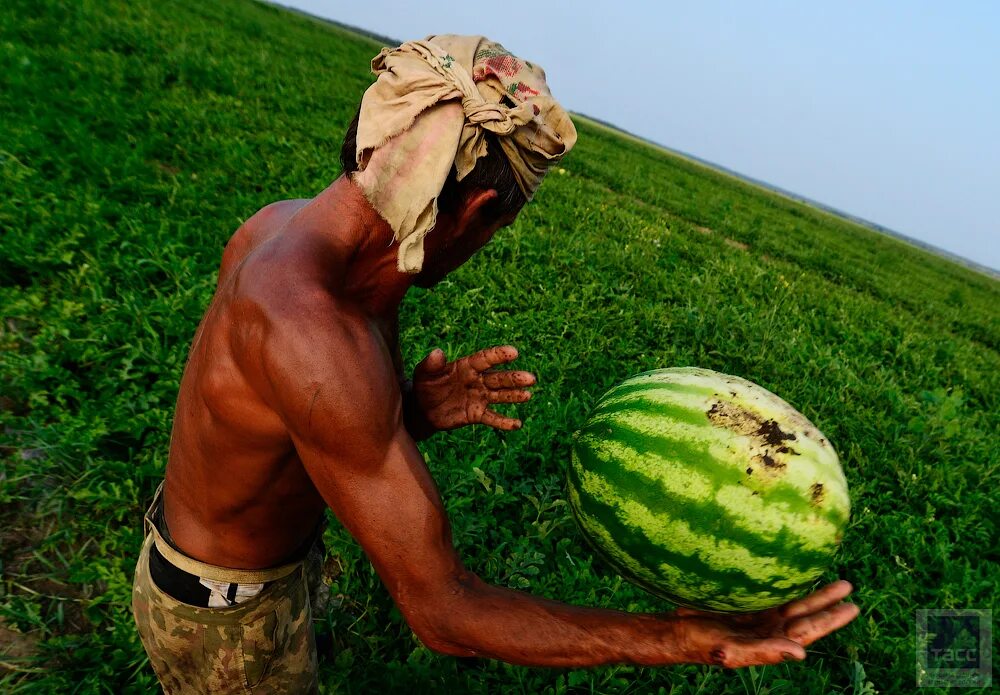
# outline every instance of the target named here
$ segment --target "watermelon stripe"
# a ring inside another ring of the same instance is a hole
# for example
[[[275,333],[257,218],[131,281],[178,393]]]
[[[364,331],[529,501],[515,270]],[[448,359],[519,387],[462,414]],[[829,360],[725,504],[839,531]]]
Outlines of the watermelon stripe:
[[[660,481],[642,473],[604,462],[591,451],[578,446],[577,455],[584,469],[602,477],[622,496],[635,501],[651,510],[668,511],[671,519],[685,522],[692,530],[708,537],[725,538],[727,542],[741,546],[756,557],[782,558],[781,563],[802,574],[819,573],[829,559],[829,553],[808,547],[783,526],[771,540],[757,531],[750,531],[745,528],[747,520],[736,516],[713,500],[697,501],[674,494],[665,488]],[[787,560],[789,549],[795,549],[794,562]]]
[[[652,593],[676,602],[683,603],[688,596],[681,587],[696,584],[701,596],[716,594],[721,592],[723,586],[717,583],[701,582],[697,575],[682,575],[684,581],[679,581],[671,584],[679,588],[676,594],[664,591],[662,587],[664,577],[652,571],[619,547],[607,529],[596,519],[586,514],[579,495],[576,491],[580,485],[578,476],[576,486],[572,485],[573,475],[571,472],[570,496],[573,513],[585,539],[592,548],[613,567],[629,570],[629,579],[643,588]],[[662,571],[669,570],[669,566],[661,564],[658,568]]]
[[[626,524],[621,521],[614,507],[605,504],[588,495],[580,494],[580,503],[583,514],[598,522],[616,542],[619,548],[632,559],[633,564],[650,566],[669,565],[701,581],[718,583],[727,587],[737,587],[753,593],[773,593],[774,583],[757,581],[737,569],[722,569],[711,566],[696,556],[689,556],[663,548],[650,541],[641,529]]]
[[[586,541],[605,561],[614,566],[619,567],[625,566],[630,572],[630,580],[640,584],[643,588],[654,593],[661,593],[656,588],[657,582],[660,578],[619,548],[614,541],[594,519],[585,516],[582,507],[579,494],[571,488],[571,510]]]
[[[715,503],[716,507],[705,507],[704,511],[725,508],[727,518],[722,522],[750,532],[764,540],[774,540],[782,530],[797,537],[797,544],[814,551],[827,547],[836,537],[839,527],[831,526],[816,514],[803,515],[794,513],[785,507],[764,502],[761,496],[752,496],[753,489],[750,485],[730,484],[719,484],[699,471],[689,471],[679,462],[641,454],[617,441],[594,442],[593,455],[613,468],[621,467],[627,471],[645,476],[657,488],[671,497],[663,503],[675,506]]]
[[[684,433],[684,439],[679,439],[637,430],[628,424],[628,413],[622,413],[620,418],[599,420],[585,427],[578,439],[579,444],[585,443],[588,434],[594,441],[611,440],[633,449],[641,455],[648,455],[684,463],[685,467],[693,466],[701,473],[717,483],[717,488],[726,485],[746,485],[753,489],[766,490],[769,503],[786,505],[788,513],[800,516],[818,515],[834,527],[839,527],[847,520],[842,512],[834,505],[818,506],[810,505],[804,490],[775,478],[754,480],[746,475],[742,465],[733,465],[714,456],[707,445],[716,438],[701,431],[701,441],[694,439],[694,433]],[[813,531],[806,532],[806,538],[812,537]]]
[[[605,480],[589,472],[584,472],[582,478],[589,494],[595,499],[616,509],[620,519],[627,519],[629,524],[640,529],[648,540],[658,546],[668,548],[684,556],[696,557],[707,565],[723,571],[738,569],[753,580],[773,582],[774,587],[782,589],[812,580],[819,573],[814,569],[808,572],[797,571],[773,557],[755,556],[745,548],[726,539],[701,533],[683,520],[673,518],[661,511],[655,513],[634,499],[618,496]],[[684,573],[678,573],[678,577],[685,578]],[[661,566],[660,572],[669,571]]]
[[[646,394],[652,392],[660,391],[705,397],[706,398],[714,396],[717,392],[709,388],[668,382],[649,381],[639,383],[622,385],[613,389],[603,396],[597,406],[599,408],[610,401],[629,396]]]
[[[583,431],[577,441],[578,446],[585,446],[591,441],[598,449],[605,441],[627,447],[637,454],[628,461],[619,461],[616,465],[628,466],[643,457],[653,460],[661,460],[677,462],[679,468],[690,468],[697,471],[700,476],[712,481],[713,487],[716,491],[724,485],[740,485],[747,477],[742,469],[718,460],[711,453],[706,442],[693,442],[689,439],[680,440],[638,431],[618,420],[605,420],[594,426],[591,432],[591,425]],[[790,498],[795,504],[788,512],[801,513],[803,509],[802,493],[790,486]],[[766,481],[769,496],[783,485],[775,481]],[[748,484],[753,485],[758,481],[747,480]]]
[[[594,411],[592,418],[616,415],[627,412],[639,411],[704,428],[711,425],[704,411],[685,407],[681,405],[640,399],[635,397],[624,397],[602,402]],[[647,391],[646,396],[650,395]]]
[[[630,423],[636,431],[650,430],[667,435],[674,439],[698,441],[715,444],[724,448],[731,447],[735,438],[745,437],[726,428],[710,424],[704,414],[689,408],[690,415],[673,417],[672,410],[677,404],[659,401],[635,399],[616,407],[598,411],[590,418],[589,425],[596,425],[611,420]],[[774,446],[764,447],[760,441],[748,441],[747,445],[761,452],[767,451],[772,458],[787,463],[808,462],[806,468],[796,465],[783,472],[784,477],[796,478],[796,471],[809,471],[809,476],[820,475],[831,483],[835,482],[846,502],[846,483],[836,454],[829,449],[821,449],[802,432],[792,430],[796,438],[791,444],[789,452],[777,452]],[[804,489],[814,481],[799,479],[799,483]],[[730,459],[726,462],[730,464],[741,462]],[[635,428],[640,422],[645,426],[640,429]],[[740,449],[747,450],[741,444]]]

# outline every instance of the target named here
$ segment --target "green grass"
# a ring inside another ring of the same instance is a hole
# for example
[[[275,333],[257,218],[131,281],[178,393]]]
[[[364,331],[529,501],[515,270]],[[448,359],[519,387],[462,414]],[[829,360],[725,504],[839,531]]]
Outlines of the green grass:
[[[454,357],[497,343],[514,343],[523,354],[517,365],[540,376],[532,403],[517,407],[526,428],[510,435],[474,428],[437,436],[422,446],[451,516],[458,548],[472,570],[493,582],[576,603],[633,610],[664,610],[667,606],[624,582],[584,547],[563,500],[570,438],[604,390],[637,371],[692,364],[746,377],[781,395],[814,421],[839,449],[854,497],[854,515],[842,550],[828,576],[853,580],[862,615],[848,628],[815,646],[805,663],[735,672],[705,667],[545,670],[437,656],[418,644],[355,543],[338,527],[327,532],[337,609],[328,615],[339,653],[320,667],[329,691],[366,693],[405,688],[415,692],[862,693],[868,680],[883,694],[914,691],[914,610],[992,606],[999,587],[996,497],[1000,459],[1000,283],[896,241],[580,120],[580,143],[510,230],[434,291],[414,291],[404,303],[402,341],[410,367],[436,345]],[[73,3],[10,0],[0,8],[0,555],[0,691],[16,693],[151,692],[155,683],[130,620],[130,581],[141,538],[141,512],[163,473],[177,388],[190,340],[212,293],[222,247],[240,222],[274,199],[313,196],[337,176],[340,138],[370,77],[366,68],[378,45],[317,22],[244,0],[91,0]]]

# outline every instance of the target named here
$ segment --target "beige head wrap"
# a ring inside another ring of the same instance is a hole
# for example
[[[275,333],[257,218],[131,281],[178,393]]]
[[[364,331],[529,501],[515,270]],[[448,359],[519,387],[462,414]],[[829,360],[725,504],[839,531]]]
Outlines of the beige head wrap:
[[[480,36],[442,35],[405,43],[394,49],[385,48],[372,60],[372,70],[379,76],[363,96],[357,134],[357,169],[352,178],[376,210],[390,224],[400,245],[397,268],[402,272],[417,273],[423,264],[423,238],[436,222],[437,199],[454,165],[458,181],[464,178],[486,152],[485,130],[494,133],[510,162],[521,190],[529,201],[549,168],[574,146],[577,134],[569,116],[551,96],[541,67],[516,58],[499,44]]]

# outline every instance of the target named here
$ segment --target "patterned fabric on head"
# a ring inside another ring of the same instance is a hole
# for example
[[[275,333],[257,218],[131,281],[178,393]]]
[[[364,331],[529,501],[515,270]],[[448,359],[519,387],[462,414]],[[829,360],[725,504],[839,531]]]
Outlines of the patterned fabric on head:
[[[363,95],[357,133],[357,169],[352,178],[378,213],[390,224],[400,245],[397,268],[406,273],[418,273],[423,264],[423,238],[436,222],[438,197],[453,166],[459,182],[473,169],[478,159],[486,154],[485,131],[493,132],[509,161],[521,190],[529,201],[549,168],[571,149],[576,140],[576,130],[566,111],[551,97],[541,67],[513,56],[499,44],[480,36],[442,35],[405,43],[394,49],[385,48],[371,61],[376,80]]]

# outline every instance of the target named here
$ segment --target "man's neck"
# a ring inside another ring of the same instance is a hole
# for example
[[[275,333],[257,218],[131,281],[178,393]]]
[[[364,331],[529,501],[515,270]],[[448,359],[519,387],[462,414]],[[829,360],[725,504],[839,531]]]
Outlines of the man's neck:
[[[398,244],[388,223],[375,211],[359,189],[345,176],[341,176],[315,198],[308,206],[308,220],[343,268],[343,275],[336,283],[342,296],[356,304],[367,314],[377,318],[395,317],[402,300],[413,281],[412,276],[397,270]]]

